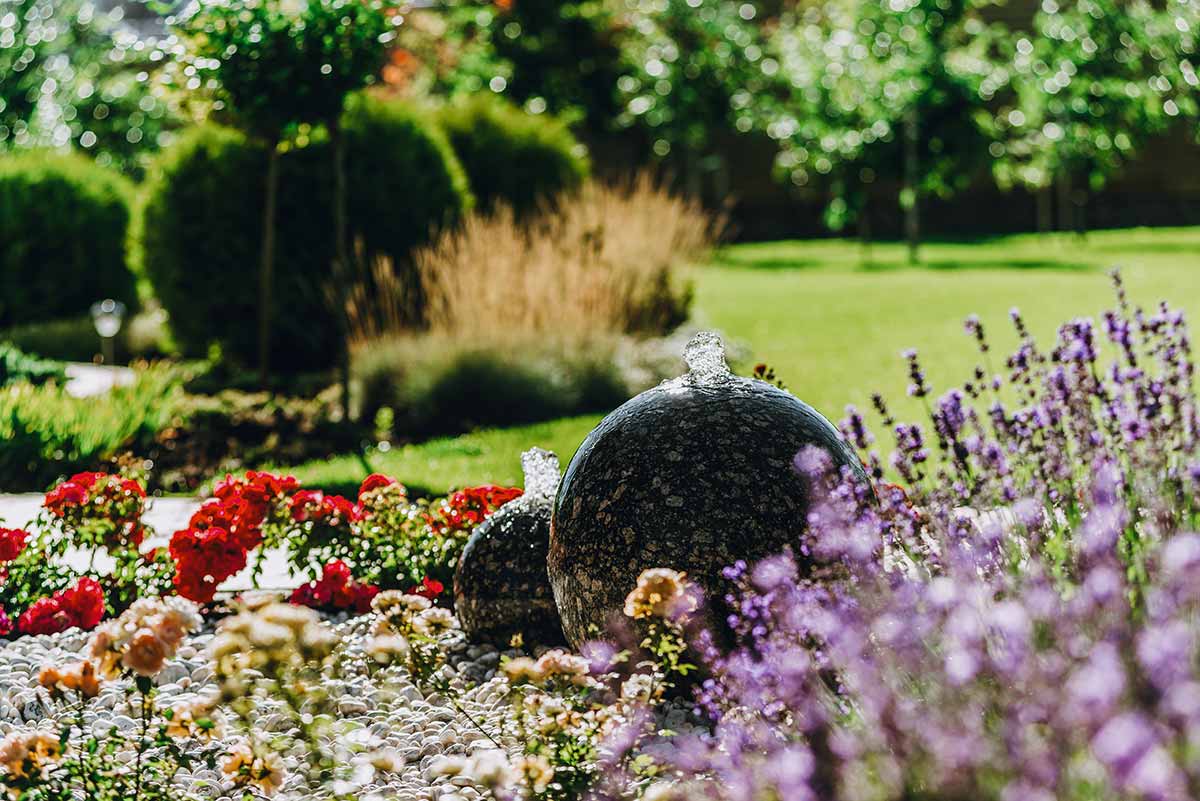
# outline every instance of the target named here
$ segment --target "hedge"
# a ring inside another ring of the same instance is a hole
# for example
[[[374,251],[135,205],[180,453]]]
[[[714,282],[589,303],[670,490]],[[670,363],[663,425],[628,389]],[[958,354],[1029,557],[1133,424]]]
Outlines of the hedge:
[[[267,159],[265,149],[236,131],[207,125],[188,132],[158,160],[147,195],[142,234],[144,268],[170,318],[174,338],[187,354],[204,355],[215,342],[227,358],[246,365],[255,362],[261,217]],[[353,98],[341,123],[346,142],[347,198],[350,236],[364,245],[367,253],[388,255],[402,270],[410,252],[468,211],[473,201],[462,169],[441,131],[408,106],[359,96]],[[328,368],[338,352],[338,327],[329,300],[333,254],[331,155],[328,140],[318,132],[307,146],[290,150],[281,157],[273,310],[272,365],[280,370],[301,371]]]
[[[587,177],[591,168],[581,145],[563,120],[547,114],[531,115],[495,96],[480,94],[445,106],[439,113],[440,122],[467,174],[479,209],[485,211],[492,209],[497,202],[507,203],[521,216],[535,210],[540,202],[563,191],[577,188]]]
[[[131,187],[121,176],[78,155],[41,152],[0,156],[0,329],[87,314],[93,302],[112,297],[132,307],[137,300],[136,281],[127,264],[127,241],[130,218]]]

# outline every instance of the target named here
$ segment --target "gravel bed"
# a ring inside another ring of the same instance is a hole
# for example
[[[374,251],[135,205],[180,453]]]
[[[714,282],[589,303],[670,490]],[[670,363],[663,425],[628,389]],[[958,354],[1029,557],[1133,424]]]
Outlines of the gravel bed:
[[[469,643],[459,634],[447,643],[448,659],[442,671],[461,692],[458,703],[470,717],[438,693],[423,691],[401,671],[387,671],[386,682],[377,683],[362,667],[367,659],[361,650],[373,617],[369,615],[346,619],[345,614],[328,618],[339,637],[350,644],[342,662],[346,676],[325,683],[347,728],[341,735],[364,750],[389,749],[403,758],[404,765],[392,773],[375,773],[357,794],[362,801],[463,799],[467,801],[484,797],[464,776],[432,776],[429,767],[441,755],[467,755],[497,747],[476,723],[514,755],[520,752],[521,744],[500,732],[510,716],[506,682],[496,672],[503,655],[520,655],[520,651],[500,651],[490,645]],[[52,725],[61,709],[36,688],[38,670],[48,664],[61,666],[77,660],[91,635],[74,630],[57,635],[28,636],[0,644],[0,736],[29,725]],[[210,624],[203,631],[187,638],[176,656],[156,678],[160,709],[210,696],[215,688],[205,650],[214,633]],[[108,682],[84,713],[85,724],[105,733],[113,726],[132,731],[137,724],[126,704],[128,681]],[[194,774],[180,773],[180,780],[203,797],[221,801],[234,801],[233,786],[217,770],[199,769]],[[311,797],[297,769],[299,753],[283,754],[289,777],[276,797],[288,799]],[[279,731],[286,721],[269,700],[259,708],[261,731]],[[674,704],[662,721],[667,728],[688,729],[686,706]],[[226,741],[236,740],[235,727],[230,726]],[[195,743],[197,754],[207,747]]]
[[[444,697],[425,693],[398,671],[388,671],[386,689],[376,685],[367,674],[350,669],[346,677],[332,679],[325,684],[355,743],[368,748],[394,749],[404,760],[403,768],[391,774],[376,774],[363,797],[396,798],[433,801],[452,791],[469,800],[480,797],[475,788],[446,777],[426,778],[429,764],[440,755],[473,753],[477,749],[495,748],[491,741]],[[60,711],[56,704],[45,704],[45,693],[36,689],[36,675],[43,665],[76,662],[90,635],[74,630],[59,635],[23,637],[0,646],[0,736],[29,725],[48,725]],[[501,720],[508,714],[507,684],[495,674],[502,654],[490,645],[471,645],[461,639],[449,642],[450,662],[444,669],[464,691],[458,703],[498,739]],[[188,638],[156,679],[160,709],[197,700],[215,690],[205,650],[213,635],[212,626]],[[99,697],[90,703],[83,719],[98,732],[108,731],[112,725],[131,732],[137,724],[125,703],[128,681],[106,683]],[[179,777],[203,796],[215,799],[232,799],[233,786],[217,772],[205,769]],[[332,622],[339,636],[350,640],[348,665],[357,662],[370,620],[370,616]],[[278,797],[301,798],[308,794],[297,769],[297,754],[284,754],[289,776]],[[285,720],[268,700],[260,707],[262,732],[279,731]],[[237,739],[230,729],[229,740]]]

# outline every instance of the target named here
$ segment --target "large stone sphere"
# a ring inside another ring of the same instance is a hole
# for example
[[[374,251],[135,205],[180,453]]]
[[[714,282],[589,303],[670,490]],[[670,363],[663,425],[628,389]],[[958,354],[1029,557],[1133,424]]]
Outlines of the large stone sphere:
[[[518,633],[527,645],[561,643],[563,638],[555,601],[548,580],[546,564],[554,497],[560,478],[559,461],[554,453],[535,448],[522,455],[526,489],[522,496],[507,503],[476,528],[468,540],[458,561],[454,579],[455,608],[462,627],[471,638],[506,645]]]
[[[861,463],[828,420],[789,393],[763,381],[738,377],[729,372],[720,339],[704,332],[692,340],[685,352],[689,373],[638,395],[611,413],[591,432],[570,462],[556,497],[547,568],[565,635],[573,647],[604,633],[643,570],[657,566],[682,570],[717,603],[728,589],[720,571],[738,560],[754,561],[781,551],[802,534],[808,507],[806,484],[793,466],[794,457],[808,445],[827,450],[836,466],[848,466],[867,481]]]

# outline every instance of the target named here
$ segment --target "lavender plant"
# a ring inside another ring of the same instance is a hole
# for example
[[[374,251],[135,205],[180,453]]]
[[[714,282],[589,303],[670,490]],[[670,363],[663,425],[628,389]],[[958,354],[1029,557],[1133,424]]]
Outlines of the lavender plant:
[[[702,646],[707,674],[698,699],[713,721],[709,732],[678,737],[659,755],[673,780],[646,792],[655,798],[923,801],[1172,801],[1200,797],[1200,644],[1195,625],[1200,606],[1200,537],[1195,528],[1196,416],[1189,334],[1182,316],[1165,305],[1149,312],[1133,307],[1115,275],[1118,303],[1097,325],[1081,318],[1063,325],[1054,348],[1042,350],[1013,312],[1021,343],[998,371],[981,323],[972,317],[966,327],[980,349],[981,365],[966,383],[935,397],[914,354],[907,354],[911,394],[926,401],[928,424],[897,423],[880,397],[874,402],[896,444],[886,459],[877,452],[863,416],[852,409],[843,425],[846,437],[863,450],[877,483],[874,489],[830,473],[824,454],[812,450],[796,457],[817,499],[799,548],[754,566],[733,565],[727,574],[741,588],[728,599],[740,645],[727,654]]]

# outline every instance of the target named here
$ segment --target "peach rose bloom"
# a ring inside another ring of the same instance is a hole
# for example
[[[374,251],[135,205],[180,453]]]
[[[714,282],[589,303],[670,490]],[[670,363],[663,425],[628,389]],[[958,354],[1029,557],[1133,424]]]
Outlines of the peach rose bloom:
[[[173,651],[181,644],[188,631],[188,623],[184,615],[175,610],[168,609],[162,614],[154,617],[151,621],[151,626],[161,640]]]
[[[125,667],[142,676],[150,677],[155,675],[162,670],[168,655],[168,646],[153,630],[143,628],[135,632],[128,645],[122,658],[122,662]]]
[[[38,682],[40,686],[53,692],[57,689],[58,685],[61,680],[62,676],[56,667],[52,666],[45,666],[39,671],[38,678]]]
[[[233,744],[223,759],[221,764],[222,770],[225,774],[236,779],[246,768],[247,772],[254,763],[254,753],[249,744],[243,741]]]
[[[100,681],[95,667],[90,661],[82,661],[69,666],[61,675],[60,682],[64,688],[72,690],[87,698],[94,698],[100,693]]]

